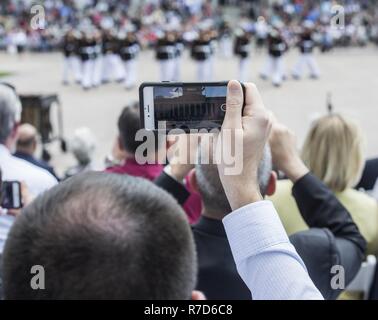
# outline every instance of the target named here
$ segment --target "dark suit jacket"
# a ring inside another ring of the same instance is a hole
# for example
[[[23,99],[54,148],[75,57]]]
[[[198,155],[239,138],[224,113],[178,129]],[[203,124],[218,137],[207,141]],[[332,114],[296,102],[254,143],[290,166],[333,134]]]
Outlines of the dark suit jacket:
[[[378,178],[378,158],[374,159],[371,159],[366,161],[362,176],[360,181],[356,187],[356,189],[358,189],[362,188],[365,190],[372,190]]]
[[[58,180],[59,180],[53,168],[50,166],[45,162],[41,160],[39,160],[32,156],[31,155],[20,152],[18,152],[14,153],[15,158],[16,157],[24,160],[38,167],[48,171],[50,173]]]
[[[335,290],[331,288],[331,279],[334,275],[330,269],[335,265],[340,265],[344,267],[345,273],[345,286],[351,281],[359,270],[365,251],[366,243],[348,212],[341,204],[330,190],[318,179],[310,174],[308,174],[295,183],[293,190],[293,194],[304,219],[311,229],[292,235],[290,240],[305,263],[311,278],[325,299],[335,299],[342,290]],[[197,289],[203,291],[208,299],[250,299],[251,295],[237,271],[223,225],[221,221],[202,217],[198,224],[192,227],[198,254],[198,280]],[[171,192],[175,193],[179,189],[178,184],[175,188],[171,188]]]

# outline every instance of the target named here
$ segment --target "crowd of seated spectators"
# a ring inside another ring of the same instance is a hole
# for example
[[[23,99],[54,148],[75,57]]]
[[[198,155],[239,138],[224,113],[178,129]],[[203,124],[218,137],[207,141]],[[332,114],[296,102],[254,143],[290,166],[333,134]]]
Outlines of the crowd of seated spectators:
[[[366,182],[377,171],[373,161],[369,161],[363,174],[362,132],[357,125],[340,115],[331,114],[314,121],[300,155],[297,149],[295,133],[272,117],[255,85],[246,82],[244,94],[240,82],[230,81],[228,86],[226,114],[221,133],[208,139],[198,137],[199,145],[192,145],[190,135],[174,137],[157,136],[151,143],[163,146],[150,155],[152,164],[141,164],[135,159],[142,142],[135,139],[136,132],[140,129],[138,104],[134,103],[124,108],[118,120],[118,132],[107,167],[103,172],[93,170],[93,153],[96,146],[92,133],[84,127],[76,131],[70,147],[79,163],[59,179],[51,166],[35,157],[38,146],[38,133],[32,125],[20,125],[21,105],[14,87],[0,83],[0,181],[20,181],[23,187],[22,192],[24,208],[20,210],[0,210],[0,294],[6,299],[254,299],[337,299],[356,276],[367,255],[377,253],[378,214],[377,201],[363,190],[373,189],[376,183]],[[226,163],[213,161],[218,148],[232,152],[236,141],[244,145],[242,173],[238,175],[226,175]],[[30,286],[31,268],[35,265],[43,266],[47,280],[45,290],[35,290]],[[191,163],[181,157],[186,152],[171,152],[168,165],[161,160],[171,149],[195,152],[198,161]],[[344,286],[334,286],[333,266],[344,268]],[[236,133],[237,139],[231,143],[221,135],[229,130]],[[377,297],[378,279],[372,280],[371,297]],[[167,139],[166,143],[159,144],[159,139]],[[209,155],[209,162],[200,160]],[[287,180],[277,180],[282,174]]]

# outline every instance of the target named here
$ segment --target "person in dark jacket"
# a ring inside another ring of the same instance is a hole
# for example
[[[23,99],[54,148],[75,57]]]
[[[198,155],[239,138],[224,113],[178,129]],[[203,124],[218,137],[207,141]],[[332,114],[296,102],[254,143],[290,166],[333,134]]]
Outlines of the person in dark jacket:
[[[367,191],[373,190],[376,183],[378,179],[378,158],[374,158],[366,161],[362,176],[360,181],[356,187],[356,189],[363,189]]]

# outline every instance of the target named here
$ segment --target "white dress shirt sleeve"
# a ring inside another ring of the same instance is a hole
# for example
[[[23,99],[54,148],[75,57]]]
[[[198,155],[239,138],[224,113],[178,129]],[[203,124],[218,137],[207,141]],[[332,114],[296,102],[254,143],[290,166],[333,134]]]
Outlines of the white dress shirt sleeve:
[[[276,211],[273,205],[270,201],[263,201],[251,204],[235,211],[224,218],[223,222],[238,271],[241,277],[250,290],[254,300],[323,299],[322,295],[315,286],[308,274],[305,265],[290,242]]]

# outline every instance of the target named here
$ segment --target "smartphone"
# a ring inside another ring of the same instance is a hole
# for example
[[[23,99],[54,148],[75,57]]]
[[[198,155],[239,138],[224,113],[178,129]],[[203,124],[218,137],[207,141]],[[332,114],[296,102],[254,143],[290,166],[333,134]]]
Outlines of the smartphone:
[[[21,186],[20,182],[14,181],[3,181],[2,183],[1,198],[1,207],[5,209],[18,209],[22,208]]]
[[[181,129],[185,132],[190,132],[191,129],[205,129],[210,130],[215,128],[219,129],[222,125],[225,116],[227,88],[228,82],[183,83],[181,82],[162,82],[158,83],[144,83],[139,87],[141,124],[142,128],[153,131]]]

